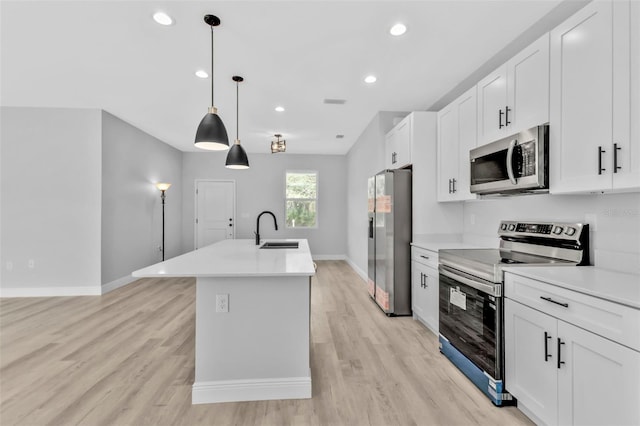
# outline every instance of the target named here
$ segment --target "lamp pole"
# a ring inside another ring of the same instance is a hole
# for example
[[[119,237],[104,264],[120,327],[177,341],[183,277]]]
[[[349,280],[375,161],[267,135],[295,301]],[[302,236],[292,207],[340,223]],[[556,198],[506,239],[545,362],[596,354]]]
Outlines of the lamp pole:
[[[162,261],[166,260],[165,259],[165,194],[166,190],[161,190],[162,208]]]
[[[162,209],[162,243],[161,247],[162,257],[162,261],[166,260],[165,259],[165,192],[172,185],[169,183],[157,183],[155,187],[161,191]]]

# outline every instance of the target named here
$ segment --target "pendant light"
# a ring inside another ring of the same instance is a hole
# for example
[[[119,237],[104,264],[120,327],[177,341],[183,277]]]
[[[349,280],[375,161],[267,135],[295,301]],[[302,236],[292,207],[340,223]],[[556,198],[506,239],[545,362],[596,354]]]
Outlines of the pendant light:
[[[243,81],[243,77],[239,76],[233,76],[232,78],[236,83],[236,139],[227,156],[226,161],[226,167],[232,169],[248,169],[249,165],[248,158],[244,148],[240,145],[239,132],[239,83]]]
[[[286,140],[280,140],[281,134],[276,134],[273,136],[277,138],[277,140],[273,141],[271,141],[271,154],[275,153],[284,152],[286,151]]]
[[[214,75],[213,71],[214,65],[214,48],[213,31],[214,27],[220,25],[220,19],[213,15],[205,15],[204,21],[211,27],[211,106],[199,125],[196,133],[195,142],[196,147],[208,150],[225,150],[229,148],[229,143],[226,129],[221,119],[217,114],[217,109],[214,105]]]

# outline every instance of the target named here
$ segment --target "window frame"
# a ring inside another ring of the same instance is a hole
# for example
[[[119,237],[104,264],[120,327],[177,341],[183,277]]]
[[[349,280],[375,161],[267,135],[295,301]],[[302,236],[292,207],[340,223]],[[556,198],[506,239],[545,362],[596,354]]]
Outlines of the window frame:
[[[294,169],[286,169],[284,175],[284,183],[283,187],[284,193],[284,218],[285,228],[294,230],[297,229],[319,229],[319,171],[307,169],[306,170]],[[288,201],[297,201],[315,201],[316,205],[316,218],[314,226],[298,226],[292,227],[288,225],[287,214],[288,212],[287,207]],[[315,198],[287,198],[287,174],[315,174],[316,180],[316,194]]]

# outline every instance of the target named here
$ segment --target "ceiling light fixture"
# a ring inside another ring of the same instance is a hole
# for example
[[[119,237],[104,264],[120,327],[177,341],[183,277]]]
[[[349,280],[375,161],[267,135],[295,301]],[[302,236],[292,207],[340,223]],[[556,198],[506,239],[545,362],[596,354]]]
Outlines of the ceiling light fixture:
[[[214,105],[214,42],[213,31],[214,27],[220,25],[220,19],[213,15],[205,15],[204,20],[211,28],[211,106],[199,125],[196,133],[195,142],[196,147],[208,150],[224,150],[229,149],[229,143],[226,129],[221,119],[217,114],[217,109]]]
[[[371,75],[370,75],[366,77],[365,77],[364,81],[369,84],[371,84],[377,81],[377,78],[375,76]]]
[[[197,70],[195,73],[196,76],[202,79],[205,79],[209,77],[209,75],[206,71],[202,70]]]
[[[285,108],[281,106],[277,106],[276,108],[275,106],[275,111],[280,112],[284,112],[285,110]]]
[[[239,83],[243,81],[242,76],[233,76],[232,78],[236,83],[236,139],[233,145],[229,151],[226,160],[226,167],[232,169],[249,169],[249,163],[247,155],[244,149],[240,144],[239,133]]]
[[[271,142],[271,153],[285,152],[286,150],[286,140],[280,140],[280,139],[282,135],[280,134],[276,134],[273,136],[277,138],[277,140]]]
[[[153,17],[154,21],[159,24],[165,26],[169,26],[173,24],[173,20],[167,13],[160,11],[159,11],[155,13],[154,12]]]
[[[406,32],[407,28],[404,24],[400,23],[397,23],[390,28],[390,34],[394,36],[398,36],[402,35]]]

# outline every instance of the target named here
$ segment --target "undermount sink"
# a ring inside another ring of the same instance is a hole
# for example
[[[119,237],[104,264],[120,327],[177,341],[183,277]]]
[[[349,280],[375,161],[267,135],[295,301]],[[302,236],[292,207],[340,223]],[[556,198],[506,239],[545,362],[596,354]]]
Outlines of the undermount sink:
[[[260,249],[295,249],[299,248],[299,242],[295,241],[266,241],[261,247],[260,245]]]

